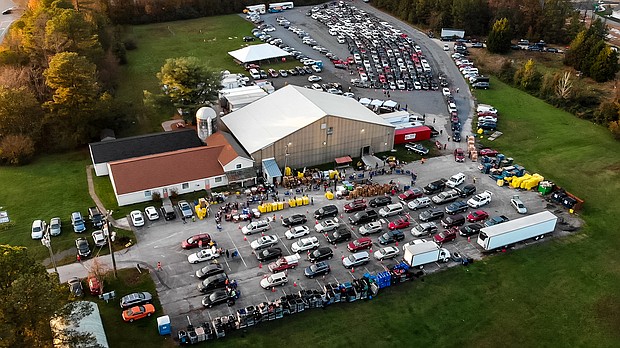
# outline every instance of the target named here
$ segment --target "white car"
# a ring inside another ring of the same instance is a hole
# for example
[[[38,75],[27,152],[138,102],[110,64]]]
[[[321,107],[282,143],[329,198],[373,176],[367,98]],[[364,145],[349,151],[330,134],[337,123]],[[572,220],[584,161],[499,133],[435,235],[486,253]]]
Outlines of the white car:
[[[340,224],[338,219],[336,218],[335,218],[331,220],[326,220],[322,222],[319,224],[315,225],[315,230],[320,233],[325,233],[334,230],[338,228]]]
[[[45,221],[41,220],[35,220],[32,224],[31,234],[31,238],[34,239],[42,239],[46,231],[46,225]]]
[[[431,206],[432,202],[430,198],[426,196],[424,196],[415,199],[407,203],[408,207],[408,208],[415,211],[415,210]]]
[[[314,72],[319,73],[323,70],[318,66],[316,65],[312,65],[311,68]]]
[[[206,248],[208,249],[203,249],[199,251],[188,256],[188,261],[190,264],[194,264],[218,258],[220,255],[218,252],[213,250],[213,248]]]
[[[323,79],[319,76],[313,75],[311,75],[307,78],[309,82],[317,82],[322,80]]]
[[[154,221],[159,219],[159,215],[155,207],[151,206],[145,208],[145,214],[150,221]]]
[[[139,227],[144,225],[145,223],[144,218],[140,210],[135,210],[130,213],[130,218],[132,222],[132,223],[135,227]]]
[[[355,94],[351,92],[345,92],[343,95],[344,97],[355,98]]]
[[[449,51],[449,45],[448,44],[444,44],[443,46],[443,50],[445,51]]]
[[[251,242],[250,245],[253,250],[259,250],[267,248],[273,245],[278,243],[278,239],[276,235],[266,235],[268,236],[263,236]]]
[[[487,190],[483,192],[475,195],[474,197],[470,198],[467,202],[468,206],[475,209],[483,206],[490,203],[491,202],[491,198],[492,192],[491,192]]]
[[[447,187],[454,188],[458,186],[464,182],[466,177],[463,173],[457,173],[449,178],[446,184]]]
[[[527,213],[527,209],[524,204],[519,197],[520,196],[514,195],[511,200],[511,204],[519,214],[525,214]]]
[[[422,88],[421,83],[417,81],[415,81],[414,84],[414,89],[417,90],[421,90]]]
[[[60,218],[56,217],[51,219],[49,227],[50,234],[51,236],[55,236],[60,235],[61,231],[61,222]]]
[[[359,228],[359,232],[360,234],[365,236],[371,234],[378,233],[383,231],[382,226],[380,222],[371,222],[366,224]]]
[[[451,95],[450,89],[446,87],[445,86],[442,90],[442,94],[446,97]]]
[[[302,251],[305,251],[313,249],[318,248],[320,244],[317,237],[313,236],[314,237],[303,238],[294,243],[293,244],[291,248],[292,252],[295,253]]]
[[[302,237],[309,234],[310,232],[309,228],[306,226],[295,226],[285,232],[285,237],[290,240],[291,239]]]
[[[393,246],[388,246],[376,251],[373,256],[374,256],[374,258],[380,261],[396,257],[399,253],[399,249]]]
[[[107,235],[101,230],[97,230],[92,233],[92,235],[94,242],[95,246],[101,247],[106,245],[107,243]]]

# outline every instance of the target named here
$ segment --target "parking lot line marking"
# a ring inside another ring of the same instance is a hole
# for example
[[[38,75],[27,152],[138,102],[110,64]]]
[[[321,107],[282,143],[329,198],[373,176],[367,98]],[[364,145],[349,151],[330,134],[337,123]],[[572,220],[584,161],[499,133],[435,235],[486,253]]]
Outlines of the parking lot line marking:
[[[239,251],[239,249],[233,240],[231,236],[229,231],[227,229],[226,234],[228,235],[229,239],[230,240],[234,247],[237,252],[238,256],[239,256],[246,267],[247,269],[248,267],[248,266],[243,257]],[[249,241],[248,242],[249,244]]]
[[[318,279],[315,279],[315,280],[317,283],[319,287],[319,289],[322,289],[323,287],[321,283],[320,283]]]
[[[281,242],[282,240],[282,244],[287,251],[287,252],[290,256],[292,254],[291,252],[283,241],[288,240],[285,238],[281,238],[278,234],[277,237],[278,237]]]

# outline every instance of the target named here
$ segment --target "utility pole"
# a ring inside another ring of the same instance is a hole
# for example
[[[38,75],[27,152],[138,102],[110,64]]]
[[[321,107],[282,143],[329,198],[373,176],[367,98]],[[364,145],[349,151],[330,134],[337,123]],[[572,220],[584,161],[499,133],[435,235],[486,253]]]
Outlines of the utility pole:
[[[49,232],[49,225],[44,236],[41,241],[42,245],[43,245],[48,248],[50,254],[50,258],[54,267],[55,273],[59,274],[58,273],[57,267],[52,249],[51,242],[51,238]]]
[[[112,210],[108,210],[105,216],[105,232],[106,232],[109,249],[112,261],[114,278],[117,278],[117,269],[116,264],[113,247],[112,246],[112,242],[114,241],[114,237],[116,233],[110,229],[109,220],[113,212]]]

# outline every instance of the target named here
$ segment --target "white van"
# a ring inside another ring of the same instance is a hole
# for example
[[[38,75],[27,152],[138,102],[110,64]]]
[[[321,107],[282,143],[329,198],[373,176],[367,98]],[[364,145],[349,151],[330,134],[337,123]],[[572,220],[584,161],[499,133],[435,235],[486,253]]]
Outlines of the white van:
[[[449,103],[448,106],[448,111],[451,113],[455,112],[454,113],[458,112],[458,110],[455,104],[456,103]]]
[[[249,72],[251,77],[256,80],[256,79],[260,79],[260,74],[258,70],[256,69],[250,69]]]
[[[479,104],[477,108],[477,112],[480,113],[497,113],[497,110],[493,107],[491,105],[483,104]]]
[[[403,212],[403,207],[400,203],[396,203],[394,204],[390,204],[379,210],[379,214],[380,216],[385,218],[390,216],[397,215]]]

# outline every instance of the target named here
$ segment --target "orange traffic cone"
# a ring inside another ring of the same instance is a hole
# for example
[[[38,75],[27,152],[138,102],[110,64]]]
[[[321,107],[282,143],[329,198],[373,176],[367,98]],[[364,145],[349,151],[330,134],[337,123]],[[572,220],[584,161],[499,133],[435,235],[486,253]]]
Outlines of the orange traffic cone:
[[[315,220],[315,225],[318,225],[319,224],[318,220]]]
[[[242,229],[242,228],[240,224],[238,226],[239,231],[240,230]]]
[[[467,241],[468,239],[468,243],[471,243],[471,238],[469,235]]]
[[[244,241],[247,241],[247,236],[244,236]]]
[[[343,254],[341,257],[341,260],[344,260],[345,256]]]
[[[355,272],[353,266],[351,269],[351,273],[354,273]]]
[[[262,269],[263,265],[262,267],[262,263],[259,262],[259,268]]]
[[[399,244],[397,240],[395,243],[395,246],[398,246]]]
[[[264,232],[261,232],[261,236],[265,236]]]
[[[297,286],[296,280],[293,284],[294,287],[298,287]]]
[[[370,247],[369,252],[372,253],[372,248],[371,249]]]
[[[276,291],[275,287],[272,287],[271,290],[271,292],[276,292]]]

